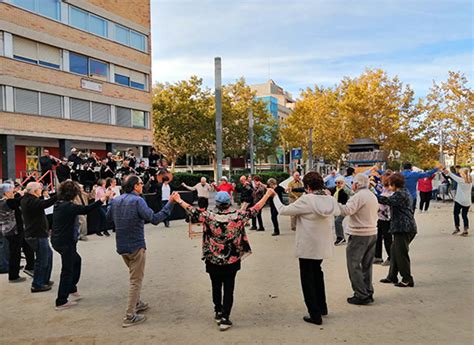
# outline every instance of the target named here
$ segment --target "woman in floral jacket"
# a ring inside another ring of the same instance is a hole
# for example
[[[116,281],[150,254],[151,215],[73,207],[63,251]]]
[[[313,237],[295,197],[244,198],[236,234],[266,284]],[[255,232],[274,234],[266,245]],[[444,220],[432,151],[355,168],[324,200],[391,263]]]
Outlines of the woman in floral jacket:
[[[216,210],[212,211],[196,209],[182,200],[178,194],[174,194],[174,200],[203,225],[202,257],[206,265],[206,272],[209,273],[212,285],[212,292],[215,314],[215,320],[223,332],[231,327],[232,323],[229,318],[233,302],[233,294],[236,274],[241,266],[241,259],[252,253],[245,230],[245,226],[249,219],[256,216],[271,195],[271,191],[267,191],[263,198],[249,210],[236,210],[230,209],[231,201],[228,192],[216,192]]]

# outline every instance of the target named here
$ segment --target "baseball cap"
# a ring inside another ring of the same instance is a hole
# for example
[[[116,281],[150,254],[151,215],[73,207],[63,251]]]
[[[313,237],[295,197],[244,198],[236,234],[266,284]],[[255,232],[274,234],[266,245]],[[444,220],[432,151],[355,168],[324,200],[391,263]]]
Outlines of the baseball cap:
[[[215,198],[216,203],[221,204],[230,204],[231,200],[230,199],[230,195],[226,192],[220,191],[222,192],[217,192]]]

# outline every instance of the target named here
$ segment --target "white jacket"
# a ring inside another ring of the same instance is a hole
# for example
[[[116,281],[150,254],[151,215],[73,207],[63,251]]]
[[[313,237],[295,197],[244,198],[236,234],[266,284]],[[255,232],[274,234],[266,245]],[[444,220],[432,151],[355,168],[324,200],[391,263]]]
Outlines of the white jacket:
[[[288,206],[283,205],[277,196],[274,197],[274,204],[280,215],[296,216],[296,229],[295,252],[296,257],[300,258],[321,260],[332,257],[334,253],[334,246],[335,234],[333,230],[334,216],[339,215],[340,213],[337,201],[332,196],[309,194],[305,194]]]

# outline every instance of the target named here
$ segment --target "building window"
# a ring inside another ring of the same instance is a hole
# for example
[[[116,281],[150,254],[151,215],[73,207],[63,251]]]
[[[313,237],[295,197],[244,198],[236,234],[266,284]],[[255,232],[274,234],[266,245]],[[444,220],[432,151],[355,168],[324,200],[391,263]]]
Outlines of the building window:
[[[80,9],[72,6],[70,6],[69,19],[69,23],[70,25],[85,31],[104,37],[108,37],[107,28],[108,24],[106,20],[102,18]]]
[[[60,0],[11,0],[12,4],[47,17],[57,20],[60,20]]]
[[[146,89],[146,75],[143,73],[127,69],[119,66],[115,66],[115,73],[114,78],[116,83],[126,86],[129,86],[137,89],[144,90]]]
[[[57,95],[50,94],[44,93],[40,93],[40,114],[46,116],[58,117],[58,118],[62,117],[62,108],[63,110],[62,101],[62,97]]]
[[[69,55],[69,62],[70,72],[76,73],[84,75],[88,75],[88,58],[85,56],[78,54],[70,52]]]
[[[132,127],[145,128],[146,128],[145,114],[147,114],[144,111],[132,110]]]
[[[35,42],[18,36],[14,36],[13,41],[13,56],[15,59],[40,65],[51,68],[60,69],[61,63],[61,53],[60,49],[47,45],[40,43]]]
[[[77,28],[87,31],[88,29],[88,13],[77,8],[71,6],[70,9],[69,18],[69,24]]]
[[[132,30],[130,32],[130,45],[134,48],[143,51],[145,51],[145,36],[139,33]]]
[[[110,122],[110,105],[100,103],[92,102],[92,122],[107,124],[111,123]]]
[[[146,51],[146,36],[142,34],[122,26],[118,24],[115,24],[115,41],[142,51]]]
[[[119,107],[116,107],[116,124],[120,126],[129,127],[131,127],[131,109]]]
[[[20,113],[30,114],[37,115],[39,114],[39,92],[21,89],[16,88],[14,94],[14,111]]]
[[[5,110],[4,107],[4,102],[5,104],[4,98],[5,100],[4,93],[4,88],[1,84],[0,86],[0,111],[4,111]]]
[[[107,21],[101,18],[94,15],[90,15],[89,18],[89,30],[90,32],[103,37],[107,37]]]
[[[129,33],[130,30],[124,27],[117,24],[115,26],[115,37],[116,41],[123,44],[128,46],[130,44],[130,40]]]
[[[107,80],[108,72],[108,64],[104,62],[97,60],[89,58],[89,76],[91,77],[95,77],[100,79]]]
[[[71,98],[70,101],[70,118],[74,120],[82,121],[86,121],[89,122],[90,120],[90,102],[88,101],[77,99]]]

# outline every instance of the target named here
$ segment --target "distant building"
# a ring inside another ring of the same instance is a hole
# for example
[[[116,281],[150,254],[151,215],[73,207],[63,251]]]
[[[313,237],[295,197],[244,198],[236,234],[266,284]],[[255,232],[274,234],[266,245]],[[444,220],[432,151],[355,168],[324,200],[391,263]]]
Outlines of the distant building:
[[[295,108],[295,101],[290,93],[286,91],[281,87],[276,84],[272,79],[266,82],[267,83],[250,85],[251,89],[256,92],[257,98],[263,100],[267,105],[267,109],[278,122],[280,122],[286,118]]]
[[[107,1],[103,0],[0,0],[0,159],[1,165],[0,178],[19,178],[22,174],[38,168],[38,160],[45,149],[58,158],[69,154],[73,146],[83,152],[93,151],[103,158],[107,152],[132,148],[138,156],[147,152],[152,143],[152,135],[150,113],[152,108],[151,73],[150,0]]]

